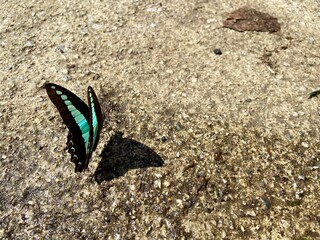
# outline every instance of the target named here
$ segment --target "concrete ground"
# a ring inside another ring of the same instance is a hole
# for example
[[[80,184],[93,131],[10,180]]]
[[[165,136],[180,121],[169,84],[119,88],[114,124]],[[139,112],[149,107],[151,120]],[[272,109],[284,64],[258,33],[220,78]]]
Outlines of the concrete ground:
[[[9,0],[1,3],[0,14],[0,154],[0,239],[320,239],[320,188],[319,173],[320,161],[319,128],[320,98],[308,99],[308,93],[319,87],[320,61],[320,3],[314,0],[228,1],[191,0],[163,1],[115,0],[103,1],[19,1]],[[70,155],[64,150],[68,132],[56,109],[49,99],[43,87],[49,81],[66,87],[85,100],[87,86],[91,85],[98,95],[105,117],[101,139],[86,173],[74,173],[74,164],[69,161]],[[226,14],[242,6],[249,6],[278,18],[282,30],[273,34],[262,32],[239,32],[221,27]],[[221,49],[222,55],[214,54],[216,48]]]

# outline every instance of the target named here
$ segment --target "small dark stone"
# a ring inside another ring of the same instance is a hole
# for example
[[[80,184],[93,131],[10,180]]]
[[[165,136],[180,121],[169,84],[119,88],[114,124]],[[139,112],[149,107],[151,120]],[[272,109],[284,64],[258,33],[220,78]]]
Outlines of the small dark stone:
[[[217,55],[222,55],[222,53],[221,49],[217,48],[216,48],[212,51]]]
[[[166,142],[167,141],[167,137],[166,136],[162,136],[161,139],[162,142]]]

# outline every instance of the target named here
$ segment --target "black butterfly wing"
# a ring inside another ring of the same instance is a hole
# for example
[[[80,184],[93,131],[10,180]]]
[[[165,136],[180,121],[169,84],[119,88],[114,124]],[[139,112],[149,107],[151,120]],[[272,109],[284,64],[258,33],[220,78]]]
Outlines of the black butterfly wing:
[[[99,141],[100,134],[103,124],[103,117],[100,104],[99,103],[98,99],[92,87],[88,86],[88,94],[89,114],[90,132],[89,143],[89,147],[91,154],[96,148]]]
[[[89,151],[90,119],[90,115],[88,106],[79,98],[74,94],[68,90],[60,86],[55,84],[50,83],[45,85],[48,96],[57,108],[64,122],[68,128],[70,132],[69,132],[67,145],[69,153],[71,154],[71,161],[75,163],[75,172],[81,172],[87,168],[89,160],[91,156],[91,152]]]

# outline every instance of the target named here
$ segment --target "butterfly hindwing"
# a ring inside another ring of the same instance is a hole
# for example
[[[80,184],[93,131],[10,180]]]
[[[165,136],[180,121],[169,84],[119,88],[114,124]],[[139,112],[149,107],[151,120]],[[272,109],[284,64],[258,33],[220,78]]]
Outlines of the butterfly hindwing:
[[[51,100],[57,108],[64,122],[67,126],[70,132],[69,132],[67,145],[69,153],[71,154],[71,159],[75,164],[75,172],[81,172],[88,167],[89,160],[93,151],[91,147],[92,143],[92,134],[90,133],[91,129],[90,111],[88,106],[79,98],[74,94],[68,90],[60,86],[55,84],[50,83],[46,85],[46,90]],[[97,144],[97,141],[93,143],[93,144]],[[101,108],[100,111],[101,114]]]

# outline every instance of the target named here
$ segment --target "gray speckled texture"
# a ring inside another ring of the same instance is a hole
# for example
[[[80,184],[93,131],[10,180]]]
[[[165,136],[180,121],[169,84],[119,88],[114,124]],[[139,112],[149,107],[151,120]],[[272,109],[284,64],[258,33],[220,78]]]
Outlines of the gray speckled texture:
[[[320,4],[316,1],[243,1],[241,5],[233,1],[113,1],[35,1],[19,2],[10,0],[1,3],[0,14],[0,186],[0,239],[319,239],[320,210],[319,149],[320,98],[308,99],[308,93],[319,86],[320,62]],[[45,82],[54,82],[69,89],[85,99],[87,86],[91,85],[98,94],[106,119],[100,142],[87,171],[77,175],[65,149],[67,130],[43,88]],[[277,17],[281,25],[281,31],[276,33],[238,32],[221,27],[225,14],[245,5]],[[96,173],[104,158],[105,179]],[[213,54],[214,48],[221,48],[222,55]],[[154,162],[165,162],[160,167]],[[168,141],[160,141],[164,135]]]

